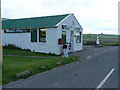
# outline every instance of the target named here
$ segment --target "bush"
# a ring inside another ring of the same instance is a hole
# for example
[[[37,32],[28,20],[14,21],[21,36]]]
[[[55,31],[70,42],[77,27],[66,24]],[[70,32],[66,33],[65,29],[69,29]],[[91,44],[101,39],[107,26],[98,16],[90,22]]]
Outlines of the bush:
[[[9,44],[2,47],[5,49],[12,49],[19,50],[23,50],[21,48],[17,46],[12,44]]]

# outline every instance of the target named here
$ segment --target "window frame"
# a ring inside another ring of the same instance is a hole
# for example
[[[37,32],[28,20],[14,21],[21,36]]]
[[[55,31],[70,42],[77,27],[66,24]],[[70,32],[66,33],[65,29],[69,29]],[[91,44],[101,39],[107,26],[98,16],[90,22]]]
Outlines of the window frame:
[[[39,42],[46,42],[46,28],[41,28],[39,28]],[[45,30],[45,41],[42,41],[41,38],[43,38],[42,33],[42,29],[43,29],[44,32]]]
[[[79,35],[76,35],[76,43],[81,43],[81,37],[82,39],[81,35],[82,37],[82,32],[77,31],[75,31],[79,33]],[[79,36],[79,42],[77,42],[77,36]]]

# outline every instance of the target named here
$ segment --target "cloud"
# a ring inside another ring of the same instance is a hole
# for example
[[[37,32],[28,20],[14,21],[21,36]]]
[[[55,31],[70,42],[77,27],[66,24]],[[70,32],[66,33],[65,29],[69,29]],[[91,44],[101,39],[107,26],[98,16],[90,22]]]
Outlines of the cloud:
[[[42,4],[41,0],[36,0],[36,2],[33,0],[28,0],[30,1],[26,0],[16,0],[18,1],[14,0],[3,0],[5,1],[2,0],[2,8],[1,13],[2,11],[2,17],[13,18],[17,18],[28,17],[34,15],[32,14],[39,11],[37,10],[41,10]]]
[[[102,31],[104,33],[116,33],[117,35],[118,25],[117,27],[118,13],[118,1],[120,0],[2,0],[2,17],[7,18],[21,18],[34,17],[43,16],[54,15],[70,13],[74,13],[74,14],[84,29],[84,32],[87,33],[97,33]]]

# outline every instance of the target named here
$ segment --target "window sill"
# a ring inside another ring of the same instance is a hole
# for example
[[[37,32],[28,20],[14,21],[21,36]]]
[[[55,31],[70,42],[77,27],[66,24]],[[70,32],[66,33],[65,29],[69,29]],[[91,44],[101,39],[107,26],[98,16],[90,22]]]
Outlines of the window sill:
[[[30,42],[33,43],[38,43],[36,42]]]

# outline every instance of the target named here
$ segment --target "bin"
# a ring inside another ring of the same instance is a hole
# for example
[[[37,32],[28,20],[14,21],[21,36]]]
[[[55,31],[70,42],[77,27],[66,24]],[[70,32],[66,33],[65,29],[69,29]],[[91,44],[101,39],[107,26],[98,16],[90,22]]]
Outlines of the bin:
[[[62,56],[68,58],[68,52],[67,45],[63,45],[62,49],[63,47],[63,53],[64,55]]]

